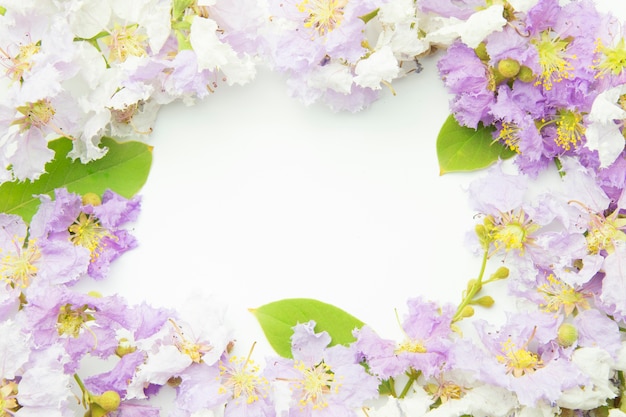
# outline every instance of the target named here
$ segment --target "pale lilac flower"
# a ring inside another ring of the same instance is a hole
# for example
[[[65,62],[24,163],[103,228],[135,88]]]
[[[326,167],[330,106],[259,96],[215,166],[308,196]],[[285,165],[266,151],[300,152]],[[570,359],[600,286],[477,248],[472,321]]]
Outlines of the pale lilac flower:
[[[106,276],[110,263],[122,254],[136,246],[136,239],[125,230],[122,226],[135,220],[140,207],[140,200],[138,195],[128,200],[109,190],[102,195],[102,204],[95,206],[82,204],[80,195],[70,193],[63,189],[55,190],[55,200],[45,195],[40,196],[41,202],[40,209],[33,219],[31,228],[36,236],[41,236],[51,240],[73,243],[77,247],[87,252],[89,257],[88,274],[95,279],[102,279]]]
[[[479,380],[514,391],[521,405],[536,406],[543,402],[550,404],[559,398],[562,391],[586,383],[586,377],[565,357],[561,357],[552,346],[556,339],[558,323],[551,314],[539,313],[512,313],[507,315],[507,322],[499,330],[479,320],[476,325],[480,342],[485,346],[487,353],[482,359],[471,357],[466,362],[458,361],[458,367],[476,371]]]
[[[362,365],[358,363],[356,352],[350,348],[339,345],[327,347],[330,342],[330,337],[327,332],[315,333],[314,329],[315,323],[311,322],[295,325],[292,340],[293,359],[276,358],[269,360],[264,374],[271,382],[284,381],[288,386],[288,414],[299,416],[330,416],[335,415],[356,416],[355,409],[362,406],[366,400],[373,398],[378,394],[378,379],[368,374]]]

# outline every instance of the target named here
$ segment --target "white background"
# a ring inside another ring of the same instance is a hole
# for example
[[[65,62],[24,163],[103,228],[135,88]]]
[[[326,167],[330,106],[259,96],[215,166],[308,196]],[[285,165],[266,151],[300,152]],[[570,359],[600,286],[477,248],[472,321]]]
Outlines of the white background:
[[[191,108],[177,102],[161,109],[150,144],[154,146],[152,171],[142,192],[142,213],[133,230],[141,245],[115,262],[109,279],[96,287],[106,294],[117,292],[134,302],[148,301],[155,306],[181,307],[192,294],[212,295],[228,305],[242,350],[246,351],[254,340],[260,352],[269,352],[259,326],[247,309],[285,298],[306,297],[334,304],[369,324],[383,337],[402,337],[394,309],[402,316],[408,297],[422,296],[433,301],[458,303],[467,280],[477,275],[481,259],[469,251],[465,241],[474,224],[464,188],[477,174],[448,174],[440,177],[435,147],[438,131],[448,114],[448,97],[437,75],[434,58],[421,60],[425,70],[394,83],[397,96],[385,89],[380,100],[361,113],[334,113],[322,105],[306,106],[287,96],[284,77],[261,69],[254,82],[242,87],[220,86],[215,94]]]

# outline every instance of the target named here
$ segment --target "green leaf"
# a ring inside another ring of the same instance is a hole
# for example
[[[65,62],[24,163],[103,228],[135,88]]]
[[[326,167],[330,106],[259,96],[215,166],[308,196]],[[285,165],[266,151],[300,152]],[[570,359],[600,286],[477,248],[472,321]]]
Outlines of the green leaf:
[[[379,12],[379,8],[376,9],[364,15],[358,17],[363,21],[366,24],[371,20],[377,16]]]
[[[77,160],[73,161],[67,156],[73,147],[72,141],[66,138],[62,138],[50,142],[48,147],[55,152],[55,158],[46,165],[46,173],[42,174],[36,181],[8,182],[0,185],[0,212],[19,215],[28,223],[39,206],[40,200],[36,195],[45,194],[52,196],[55,188],[66,188],[71,192],[82,194],[91,192],[101,195],[106,189],[110,189],[127,198],[132,197],[146,182],[152,160],[152,147],[138,142],[129,142],[119,143],[110,138],[102,138],[102,145],[108,148],[107,154],[101,159],[84,164]]]
[[[517,154],[499,142],[494,142],[492,136],[493,128],[481,126],[476,130],[459,125],[454,116],[450,115],[444,123],[437,138],[437,153],[441,175],[452,172],[472,171],[488,167],[499,159],[507,159]]]
[[[313,319],[316,323],[315,332],[327,331],[331,338],[331,345],[341,344],[345,345],[349,344],[355,340],[352,331],[357,328],[361,328],[364,323],[338,307],[313,299],[296,298],[277,301],[264,305],[256,309],[250,309],[259,322],[270,345],[280,356],[288,358],[292,357],[291,346],[291,338],[294,326],[299,323],[306,323]]]

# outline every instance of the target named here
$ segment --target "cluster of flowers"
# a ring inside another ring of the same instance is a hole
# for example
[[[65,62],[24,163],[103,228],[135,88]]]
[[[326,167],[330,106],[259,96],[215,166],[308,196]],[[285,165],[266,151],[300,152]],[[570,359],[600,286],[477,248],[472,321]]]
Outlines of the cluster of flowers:
[[[102,136],[140,140],[150,133],[159,107],[176,100],[192,103],[213,93],[220,84],[245,84],[253,80],[260,64],[287,75],[289,93],[307,103],[322,101],[335,110],[359,111],[377,98],[383,85],[420,68],[415,58],[430,51],[431,45],[445,46],[458,37],[480,40],[492,30],[505,24],[500,5],[476,13],[472,22],[422,12],[413,0],[376,0],[355,2],[322,0],[270,0],[265,3],[254,0],[119,0],[21,1],[5,0],[0,7],[0,59],[4,70],[0,76],[0,181],[37,179],[54,155],[46,146],[48,140],[60,137],[73,138],[72,157],[87,162],[102,157],[107,150],[99,146]],[[424,1],[418,6],[427,10],[431,1]]]
[[[497,417],[519,416],[580,415],[623,417],[626,394],[626,343],[621,327],[626,317],[626,232],[626,219],[617,215],[626,205],[626,192],[613,203],[588,170],[572,157],[563,157],[563,179],[546,193],[529,194],[529,175],[505,173],[499,164],[469,186],[469,193],[480,220],[473,235],[476,248],[484,254],[480,275],[470,282],[458,307],[413,298],[408,301],[408,310],[401,324],[406,339],[400,341],[383,339],[367,326],[354,330],[355,341],[348,346],[332,345],[328,332],[315,332],[315,321],[295,325],[291,341],[293,358],[267,357],[261,367],[251,356],[235,355],[235,327],[219,303],[199,297],[177,311],[127,303],[122,297],[80,292],[75,284],[88,277],[104,280],[110,263],[137,243],[123,227],[138,215],[139,198],[128,200],[110,191],[101,198],[92,194],[81,197],[58,188],[54,200],[45,196],[29,227],[16,215],[0,214],[0,273],[3,288],[0,301],[0,415],[73,416],[84,406],[88,416],[158,416],[163,414],[163,392],[170,392],[170,416],[393,416],[433,416],[485,415]],[[518,303],[499,326],[478,318],[469,324],[475,306],[490,307],[495,300],[481,292],[489,282],[505,280]],[[502,265],[485,280],[486,264],[495,260]],[[94,374],[94,360],[107,370]]]
[[[517,152],[516,162],[523,172],[534,176],[562,155],[574,156],[586,167],[595,172],[599,182],[610,197],[617,200],[626,183],[626,161],[624,150],[623,122],[626,117],[625,103],[626,51],[623,23],[608,14],[599,13],[592,2],[571,2],[564,6],[554,1],[540,1],[526,11],[505,7],[504,13],[507,23],[501,30],[492,32],[475,46],[458,41],[450,46],[438,64],[441,76],[446,86],[454,96],[450,107],[459,123],[468,127],[489,126],[494,128],[494,138]],[[440,9],[440,13],[458,15],[461,11]]]
[[[0,415],[72,416],[83,406],[89,416],[156,416],[162,413],[153,400],[170,388],[174,393],[170,416],[332,416],[472,415],[507,416],[585,415],[623,417],[626,413],[626,343],[622,332],[626,318],[626,204],[622,82],[626,53],[620,23],[596,12],[591,2],[575,2],[562,6],[555,0],[523,1],[362,1],[332,0],[268,1],[263,8],[253,0],[3,1],[0,11],[0,52],[6,71],[0,84],[0,116],[3,171],[0,180],[37,178],[52,155],[46,145],[50,137],[67,136],[74,140],[73,156],[86,162],[104,154],[98,144],[101,136],[129,137],[149,132],[159,106],[177,99],[189,101],[209,95],[221,82],[242,84],[251,80],[260,61],[287,75],[290,92],[308,103],[321,99],[335,109],[357,110],[373,101],[380,90],[396,78],[416,70],[415,58],[435,46],[450,45],[439,66],[445,84],[455,96],[451,108],[461,125],[495,127],[494,137],[519,152],[515,160],[520,172],[506,174],[500,164],[468,189],[478,215],[474,243],[484,260],[478,279],[470,281],[458,307],[413,298],[402,324],[406,340],[384,340],[368,327],[354,330],[355,343],[331,346],[329,334],[315,331],[315,322],[297,324],[291,339],[293,358],[266,358],[264,367],[233,353],[234,327],[216,303],[194,302],[177,311],[127,303],[122,297],[78,292],[76,284],[85,278],[105,279],[110,262],[137,244],[123,226],[137,217],[140,202],[108,192],[101,196],[78,196],[59,188],[53,199],[42,195],[40,208],[28,226],[17,216],[0,213]],[[494,299],[481,293],[485,284],[505,279],[517,305],[500,326],[479,319],[467,325],[475,306],[490,306]],[[529,183],[555,158],[563,178],[546,193],[530,194]],[[81,377],[84,364],[91,359],[106,362],[106,371]],[[483,277],[489,260],[504,263],[488,278]]]

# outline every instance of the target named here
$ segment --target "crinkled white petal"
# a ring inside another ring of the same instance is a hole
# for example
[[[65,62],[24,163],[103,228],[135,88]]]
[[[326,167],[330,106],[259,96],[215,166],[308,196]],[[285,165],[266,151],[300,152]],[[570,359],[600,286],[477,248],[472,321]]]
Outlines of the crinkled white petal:
[[[381,23],[388,24],[396,24],[415,21],[416,17],[416,9],[414,0],[393,0],[380,5],[378,17]]]
[[[472,15],[465,21],[460,20],[456,18],[442,19],[434,19],[429,23],[442,26],[428,34],[425,39],[433,43],[448,45],[458,38],[471,48],[475,48],[490,34],[497,31],[501,31],[504,26],[507,22],[503,15],[503,5],[493,5],[486,9],[477,12]]]
[[[610,380],[611,376],[611,366],[613,361],[609,354],[604,350],[598,347],[592,347],[590,348],[580,348],[575,351],[572,356],[572,360],[579,368],[583,373],[589,377],[591,383],[583,387],[577,387],[564,391],[558,402],[558,406],[572,409],[590,410],[605,404],[606,399],[616,397],[616,390]]]
[[[199,70],[215,70],[228,63],[229,59],[233,56],[234,52],[230,46],[220,41],[217,35],[217,23],[211,19],[198,17],[196,16],[193,20],[191,27],[189,39],[193,49],[196,53]]]
[[[90,39],[107,28],[111,15],[111,8],[109,2],[98,0],[83,0],[81,3],[75,2],[79,6],[69,14],[69,18],[70,28],[73,34],[84,39]]]
[[[172,375],[177,375],[193,363],[191,358],[187,355],[180,352],[176,346],[172,345],[161,346],[155,354],[150,354],[144,364],[138,370],[128,386],[126,399],[130,399],[135,398],[139,399],[146,398],[144,390],[150,383],[161,385],[166,383]]]
[[[27,338],[21,331],[21,326],[14,321],[10,319],[0,323],[0,333],[2,336],[0,339],[0,374],[4,378],[10,380],[14,379],[18,370],[28,361],[30,352]]]
[[[597,150],[602,167],[606,167],[610,165],[614,162],[624,149],[625,143],[624,137],[615,121],[626,119],[626,112],[617,103],[620,96],[626,92],[626,87],[620,86],[605,91],[598,95],[595,99],[588,117],[591,122],[586,131],[586,147],[591,150]]]
[[[318,67],[313,71],[312,71],[307,81],[309,87],[321,90],[331,89],[344,94],[350,94],[353,82],[353,76],[348,67],[336,62],[332,62],[324,66]]]
[[[488,415],[494,417],[503,417],[511,415],[513,410],[517,408],[519,404],[515,396],[508,390],[494,386],[484,385],[469,389],[460,399],[451,399],[424,415],[426,417],[454,417],[462,415]]]
[[[360,60],[355,67],[355,71],[356,75],[353,81],[358,85],[375,89],[381,89],[381,81],[390,82],[398,76],[399,70],[398,63],[391,48],[384,47],[371,54],[368,58]]]

